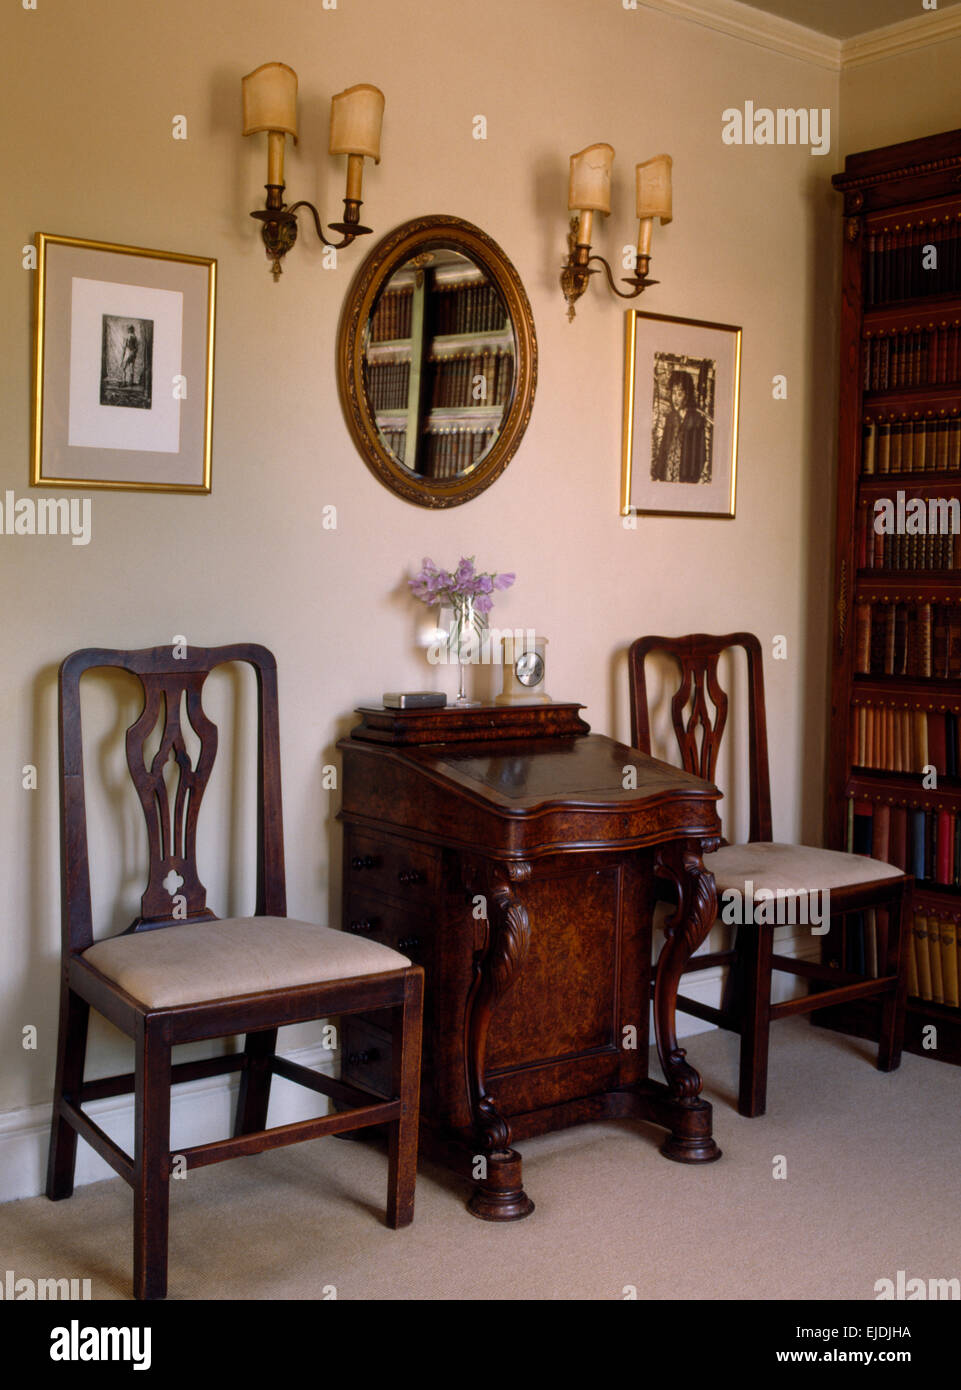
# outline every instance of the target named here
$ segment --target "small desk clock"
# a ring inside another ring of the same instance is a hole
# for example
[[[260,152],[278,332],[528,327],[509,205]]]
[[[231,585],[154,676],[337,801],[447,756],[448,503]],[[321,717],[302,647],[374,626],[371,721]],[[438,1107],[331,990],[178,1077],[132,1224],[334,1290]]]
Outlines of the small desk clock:
[[[497,705],[509,705],[551,703],[551,698],[545,691],[546,661],[545,648],[548,641],[545,637],[526,634],[522,636],[506,635],[502,638],[503,670],[503,690],[495,699]]]

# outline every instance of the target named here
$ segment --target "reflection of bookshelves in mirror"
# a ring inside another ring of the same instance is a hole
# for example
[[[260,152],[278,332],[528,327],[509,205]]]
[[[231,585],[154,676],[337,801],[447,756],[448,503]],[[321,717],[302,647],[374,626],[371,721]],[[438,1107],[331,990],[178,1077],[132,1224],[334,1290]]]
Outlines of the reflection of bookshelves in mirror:
[[[411,469],[424,476],[449,477],[469,471],[493,446],[511,401],[514,377],[514,340],[505,309],[497,291],[480,269],[459,256],[455,262],[413,272],[407,265],[393,277],[375,309],[365,356],[369,399],[384,446]]]
[[[829,844],[891,861],[916,876],[913,917],[909,927],[907,1047],[911,1051],[961,1065],[961,534],[961,288],[961,131],[849,157],[834,184],[845,196],[842,312],[838,524],[828,811]],[[873,1034],[877,1023],[863,1003],[830,1010],[824,1020],[865,1037]],[[871,925],[866,923],[857,951],[871,958]],[[832,946],[840,955],[845,947],[832,936]]]

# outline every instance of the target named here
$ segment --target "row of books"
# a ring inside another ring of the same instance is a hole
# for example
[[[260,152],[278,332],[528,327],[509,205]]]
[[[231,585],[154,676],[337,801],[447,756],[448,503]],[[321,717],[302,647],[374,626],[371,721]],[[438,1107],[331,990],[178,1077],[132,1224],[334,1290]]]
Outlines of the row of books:
[[[454,477],[468,469],[484,455],[497,432],[493,427],[476,430],[465,427],[452,426],[428,431],[425,435],[421,452],[418,457],[418,470],[431,477]]]
[[[857,674],[901,676],[913,679],[951,679],[961,677],[961,611],[949,605],[925,603],[896,603],[859,600],[855,607],[855,634],[854,669]]]
[[[950,571],[961,567],[961,526],[957,532],[917,534],[878,532],[877,525],[878,518],[873,498],[860,503],[856,524],[856,554],[859,568],[866,570],[880,569],[894,571]],[[923,499],[925,507],[923,515],[926,525],[928,518],[928,499]],[[951,511],[958,511],[961,507],[960,502],[958,507],[951,506]],[[948,499],[946,507],[951,505]]]
[[[907,926],[906,972],[907,993],[911,997],[959,1008],[959,983],[961,979],[961,922],[951,913],[918,908],[912,911]],[[840,939],[836,933],[828,950],[830,957],[840,966],[857,974],[877,979],[884,967],[877,911],[869,911],[845,914],[840,925]]]
[[[907,959],[907,988],[909,996],[954,1007],[960,1007],[959,984],[961,980],[961,926],[956,918],[918,909],[913,912],[910,926]]]
[[[958,745],[959,719],[956,711],[936,711],[859,703],[852,706],[851,725],[852,763],[862,768],[917,774],[919,779],[924,769],[933,766],[940,776],[957,777],[961,760]]]
[[[406,289],[390,290],[383,293],[371,318],[370,339],[374,342],[381,342],[409,338],[411,331],[411,318],[413,299],[413,288]]]
[[[911,329],[895,329],[877,334],[867,333],[864,340],[863,365],[863,386],[866,393],[957,382],[961,373],[961,322],[949,323]]]
[[[864,291],[866,308],[901,300],[957,293],[961,288],[961,214],[947,214],[942,220],[867,232]],[[935,247],[934,257],[926,248]]]
[[[961,887],[961,816],[943,809],[928,811],[849,798],[847,848],[851,852],[869,855],[913,874],[919,884]],[[911,996],[956,1007],[961,1006],[959,994],[961,938],[958,913],[919,904],[914,908],[909,929],[907,987]],[[875,913],[869,912],[853,925],[851,949],[846,954],[845,965],[858,970],[858,960],[851,958],[863,950],[863,973],[878,975]]]
[[[861,474],[865,476],[903,472],[928,472],[961,469],[961,413],[924,418],[905,414],[901,416],[864,420]]]
[[[918,808],[850,798],[848,804],[848,839],[851,852],[882,860],[915,877],[920,883],[945,887],[961,887],[961,814],[946,808]]]
[[[487,349],[482,352],[468,353],[430,358],[433,365],[432,408],[459,407],[502,404],[508,399],[513,373],[513,353],[509,350]]]
[[[436,294],[432,299],[434,335],[439,335],[502,330],[506,325],[506,311],[495,287],[487,282],[447,287],[435,285]]]
[[[407,408],[410,374],[410,361],[397,361],[395,362],[367,362],[366,367],[368,394],[371,405],[374,411]]]

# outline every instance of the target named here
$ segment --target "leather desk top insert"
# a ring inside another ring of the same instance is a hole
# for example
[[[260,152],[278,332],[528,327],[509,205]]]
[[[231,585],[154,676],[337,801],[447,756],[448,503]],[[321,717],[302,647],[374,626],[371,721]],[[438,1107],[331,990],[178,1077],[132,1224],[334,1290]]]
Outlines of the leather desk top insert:
[[[717,788],[604,736],[592,735],[574,704],[460,709],[360,710],[362,722],[338,746],[343,756],[344,928],[390,943],[425,967],[426,983],[422,1109],[424,1145],[475,1183],[468,1209],[487,1220],[513,1220],[532,1211],[514,1142],[573,1123],[625,1115],[643,1118],[669,1129],[662,1153],[681,1162],[707,1162],[720,1156],[711,1131],[711,1106],[699,1098],[700,1079],[677,1044],[674,1015],[678,983],[687,960],[704,938],[717,913],[713,879],[701,859],[718,845]],[[371,1016],[344,1022],[344,1075],[376,1090],[389,1085],[389,1040]],[[673,884],[677,899],[652,986],[651,927],[658,878]],[[653,987],[656,1044],[666,1084],[647,1076],[648,1002]]]

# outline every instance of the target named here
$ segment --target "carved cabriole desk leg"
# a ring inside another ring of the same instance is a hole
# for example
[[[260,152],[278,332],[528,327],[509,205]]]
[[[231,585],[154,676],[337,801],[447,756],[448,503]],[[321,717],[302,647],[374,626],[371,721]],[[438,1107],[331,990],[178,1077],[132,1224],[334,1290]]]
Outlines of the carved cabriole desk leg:
[[[683,840],[663,846],[655,855],[655,875],[670,880],[677,892],[677,907],[665,924],[665,943],[657,962],[654,992],[655,1035],[661,1066],[668,1084],[671,1133],[660,1151],[673,1160],[690,1163],[714,1161],[722,1155],[712,1136],[712,1109],[709,1103],[700,1099],[701,1077],[685,1059],[685,1050],[679,1047],[676,1032],[676,1004],[679,982],[691,955],[705,939],[716,917],[717,905],[714,876],[704,869],[702,855],[718,849],[718,838],[701,840]]]
[[[529,880],[532,866],[525,861],[494,865],[478,876],[468,870],[470,893],[483,892],[487,902],[482,943],[475,956],[473,979],[465,1010],[465,1051],[470,1103],[477,1147],[474,1175],[478,1183],[467,1205],[473,1216],[492,1221],[513,1221],[529,1215],[535,1208],[522,1186],[521,1155],[510,1147],[511,1131],[507,1119],[501,1115],[485,1084],[486,1044],[491,1017],[499,999],[509,989],[524,964],[530,941],[530,926],[527,911],[516,897],[515,885]],[[487,1172],[477,1178],[477,1160]]]

